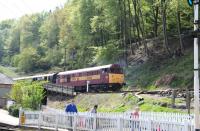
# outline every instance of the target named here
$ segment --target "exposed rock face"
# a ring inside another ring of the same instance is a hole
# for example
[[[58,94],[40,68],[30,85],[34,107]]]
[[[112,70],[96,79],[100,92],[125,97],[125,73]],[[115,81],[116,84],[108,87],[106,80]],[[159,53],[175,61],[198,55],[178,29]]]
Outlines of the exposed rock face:
[[[158,80],[155,82],[155,86],[157,87],[161,85],[168,85],[176,78],[175,74],[168,74],[162,77]]]

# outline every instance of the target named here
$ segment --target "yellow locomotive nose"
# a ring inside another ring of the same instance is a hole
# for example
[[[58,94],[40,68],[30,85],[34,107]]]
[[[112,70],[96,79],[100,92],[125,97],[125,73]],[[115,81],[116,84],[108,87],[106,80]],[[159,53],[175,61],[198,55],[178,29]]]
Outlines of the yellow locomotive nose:
[[[113,74],[109,73],[109,83],[113,83],[111,84],[116,83],[123,84],[124,82],[124,74]]]

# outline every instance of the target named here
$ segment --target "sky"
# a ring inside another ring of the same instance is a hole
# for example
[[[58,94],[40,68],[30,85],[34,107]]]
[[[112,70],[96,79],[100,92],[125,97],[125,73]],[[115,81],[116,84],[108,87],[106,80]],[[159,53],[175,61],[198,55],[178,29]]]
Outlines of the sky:
[[[53,10],[57,7],[60,7],[64,5],[64,3],[68,0],[0,0],[0,21],[7,19],[18,18],[26,14],[31,14],[39,12]]]

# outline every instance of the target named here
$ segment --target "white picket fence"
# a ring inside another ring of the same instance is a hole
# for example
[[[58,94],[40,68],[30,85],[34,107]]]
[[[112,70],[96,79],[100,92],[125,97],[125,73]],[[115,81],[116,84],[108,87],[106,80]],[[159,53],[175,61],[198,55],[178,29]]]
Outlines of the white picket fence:
[[[25,115],[25,123],[21,126],[35,126],[39,128],[45,127],[49,127],[55,129],[55,130],[62,129],[72,129],[73,131],[77,130],[92,131],[194,131],[194,117],[189,115],[176,113],[163,113],[147,112],[143,112],[139,114],[139,118],[131,118],[131,117],[130,113],[99,113],[95,114],[87,113],[80,113],[76,114],[72,113],[66,113],[62,111],[57,110],[35,111],[22,111],[21,109],[20,114],[24,113]]]

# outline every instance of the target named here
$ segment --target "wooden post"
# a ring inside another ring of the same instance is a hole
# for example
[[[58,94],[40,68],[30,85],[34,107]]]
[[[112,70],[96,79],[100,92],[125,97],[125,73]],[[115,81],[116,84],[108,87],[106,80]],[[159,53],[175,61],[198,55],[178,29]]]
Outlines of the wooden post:
[[[22,108],[20,106],[19,113],[19,126],[23,125],[22,124],[21,122],[21,118]]]
[[[186,105],[188,112],[189,115],[190,113],[190,107],[191,99],[189,90],[189,86],[187,89],[186,87]]]
[[[172,92],[172,108],[176,107],[175,106],[176,93],[176,90],[173,89]]]

